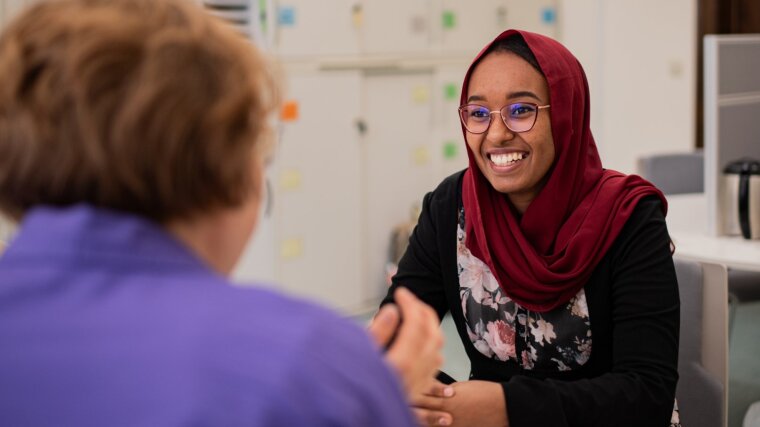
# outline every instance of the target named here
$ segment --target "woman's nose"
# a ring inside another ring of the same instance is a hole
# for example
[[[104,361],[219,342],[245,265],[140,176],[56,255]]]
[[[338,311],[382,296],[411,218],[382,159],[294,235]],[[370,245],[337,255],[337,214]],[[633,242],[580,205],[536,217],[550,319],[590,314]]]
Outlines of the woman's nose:
[[[490,140],[495,143],[500,143],[501,141],[514,139],[515,133],[507,127],[505,122],[500,114],[493,114],[489,128],[486,133],[486,138]]]

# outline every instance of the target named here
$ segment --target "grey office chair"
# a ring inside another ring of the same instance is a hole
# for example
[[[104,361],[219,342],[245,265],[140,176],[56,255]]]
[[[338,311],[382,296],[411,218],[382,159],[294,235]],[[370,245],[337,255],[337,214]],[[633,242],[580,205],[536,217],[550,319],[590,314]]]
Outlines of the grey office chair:
[[[701,149],[692,152],[661,154],[643,156],[638,159],[638,171],[640,175],[654,184],[666,194],[699,193],[704,192],[704,159]]]
[[[676,394],[682,426],[691,427],[714,427],[725,426],[727,422],[728,345],[726,334],[728,326],[726,299],[727,287],[727,279],[725,266],[674,259],[679,288],[681,307],[681,319],[678,366],[679,378]]]

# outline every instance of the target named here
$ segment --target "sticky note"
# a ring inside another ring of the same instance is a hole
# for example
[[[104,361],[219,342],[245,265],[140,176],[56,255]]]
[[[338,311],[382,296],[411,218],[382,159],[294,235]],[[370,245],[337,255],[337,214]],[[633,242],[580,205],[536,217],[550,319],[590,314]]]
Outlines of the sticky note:
[[[353,25],[355,28],[359,28],[363,25],[364,17],[363,9],[361,5],[357,4],[353,6],[352,11],[352,19]]]
[[[258,17],[261,28],[264,33],[266,33],[268,29],[269,21],[269,11],[267,3],[267,0],[259,0],[259,4],[258,9],[259,13]]]
[[[280,181],[281,188],[285,190],[297,190],[301,188],[302,182],[302,175],[300,171],[295,169],[289,169],[281,172]]]
[[[507,24],[508,9],[504,6],[501,6],[496,9],[497,22],[499,26],[506,26]]]
[[[546,24],[554,24],[556,20],[556,10],[552,7],[547,7],[542,10],[542,22]]]
[[[444,86],[444,98],[447,100],[456,100],[458,96],[458,88],[456,84],[452,83],[449,83]]]
[[[285,122],[290,122],[298,120],[299,114],[299,105],[297,101],[290,100],[292,101],[286,101],[283,106],[281,112],[281,120]]]
[[[283,241],[280,248],[280,254],[282,258],[288,260],[297,258],[303,256],[303,240],[300,238],[290,238]]]
[[[429,98],[429,89],[425,86],[418,86],[413,89],[412,94],[412,99],[415,103],[420,104],[428,102]]]
[[[424,16],[416,15],[412,17],[410,24],[411,24],[411,32],[414,34],[420,34],[424,33],[427,29],[427,21]]]
[[[296,12],[294,7],[288,6],[280,6],[278,13],[278,25],[285,27],[290,27],[295,26],[296,20]]]
[[[453,11],[447,10],[442,12],[442,25],[444,29],[453,29],[456,25],[456,15]]]
[[[413,150],[412,156],[414,163],[417,165],[424,165],[428,163],[430,159],[430,154],[428,148],[424,147],[418,147]]]
[[[457,142],[449,140],[445,142],[443,146],[443,155],[445,159],[455,159],[458,155],[459,145]]]

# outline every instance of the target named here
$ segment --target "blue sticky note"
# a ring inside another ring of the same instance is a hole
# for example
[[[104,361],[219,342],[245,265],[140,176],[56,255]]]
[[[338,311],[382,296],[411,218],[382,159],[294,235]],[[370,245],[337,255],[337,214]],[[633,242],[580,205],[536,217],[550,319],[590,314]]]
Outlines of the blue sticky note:
[[[556,20],[556,13],[555,8],[551,7],[547,7],[542,10],[542,19],[543,23],[548,24],[554,24]]]
[[[278,22],[280,26],[294,26],[296,19],[296,13],[294,7],[286,6],[281,6],[278,11]]]

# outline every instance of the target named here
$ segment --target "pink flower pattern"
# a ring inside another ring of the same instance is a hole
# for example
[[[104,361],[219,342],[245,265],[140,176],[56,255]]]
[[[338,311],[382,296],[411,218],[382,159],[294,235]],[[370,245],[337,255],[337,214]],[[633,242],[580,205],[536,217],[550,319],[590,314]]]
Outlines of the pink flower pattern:
[[[457,258],[462,309],[467,325],[468,336],[475,349],[485,356],[500,361],[517,363],[525,369],[549,369],[558,371],[576,369],[585,364],[590,357],[592,346],[590,322],[584,289],[564,306],[547,313],[532,312],[522,307],[507,296],[488,266],[472,254],[465,245],[464,213],[462,208],[457,233]]]

